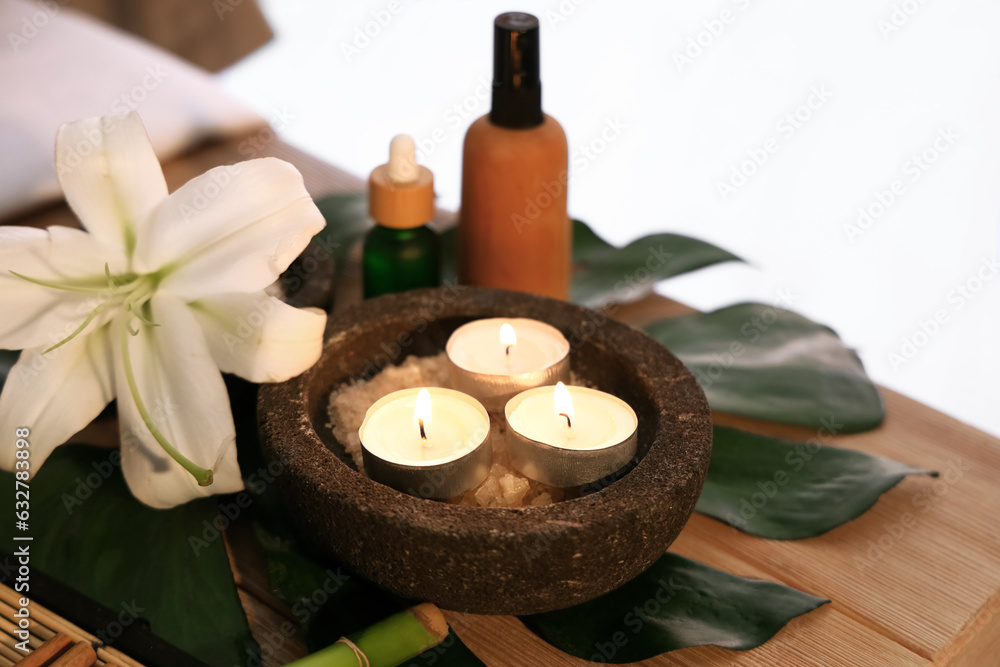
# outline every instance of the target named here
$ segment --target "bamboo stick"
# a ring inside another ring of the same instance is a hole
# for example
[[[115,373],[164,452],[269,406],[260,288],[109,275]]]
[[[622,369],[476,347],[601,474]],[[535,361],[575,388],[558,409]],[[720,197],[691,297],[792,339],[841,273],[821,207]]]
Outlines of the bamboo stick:
[[[59,633],[34,650],[29,654],[19,663],[20,667],[41,667],[53,658],[66,650],[73,643],[73,639],[67,634],[63,633]]]
[[[0,630],[15,639],[15,644],[21,641],[17,633],[21,631],[16,624],[5,617],[0,617]],[[31,632],[28,641],[28,646],[35,649],[42,645],[45,640]]]
[[[45,625],[33,618],[31,625],[31,634],[40,637],[44,642],[57,634],[57,631]],[[10,620],[15,618],[14,614],[16,609],[5,601],[0,598],[0,618]]]
[[[48,667],[93,667],[97,661],[97,657],[95,651],[90,645],[83,642],[77,642],[69,651],[52,662]]]
[[[13,662],[19,662],[25,655],[25,654],[12,647],[5,644],[0,644],[0,656],[4,657],[4,658]]]
[[[423,603],[389,617],[328,647],[292,663],[285,667],[394,667],[441,643],[448,634],[448,625],[441,611],[433,604]]]

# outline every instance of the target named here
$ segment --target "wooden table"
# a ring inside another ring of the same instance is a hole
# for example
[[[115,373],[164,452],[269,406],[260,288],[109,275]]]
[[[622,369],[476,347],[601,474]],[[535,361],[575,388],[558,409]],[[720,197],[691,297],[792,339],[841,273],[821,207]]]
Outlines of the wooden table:
[[[735,652],[708,646],[682,650],[645,661],[641,665],[946,665],[980,667],[1000,664],[1000,458],[999,440],[897,393],[883,389],[888,417],[881,428],[864,434],[834,437],[831,443],[942,471],[940,479],[908,478],[884,496],[873,509],[860,518],[821,537],[793,542],[770,541],[749,536],[696,513],[671,548],[676,552],[739,575],[770,579],[829,599],[833,602],[789,623],[776,637],[755,651]],[[283,638],[280,644],[268,640],[292,614],[268,592],[262,557],[246,525],[236,525],[226,536],[242,599],[256,637],[275,651],[265,665],[278,666],[304,653],[299,636]],[[479,616],[448,612],[449,622],[466,644],[489,666],[590,665],[562,653],[531,634],[515,617]],[[292,161],[302,172],[313,197],[362,188],[363,182],[284,144],[272,142],[261,152]],[[209,145],[165,167],[171,190],[212,166],[244,160],[233,144]],[[618,309],[613,316],[635,326],[691,311],[685,306],[655,295]],[[718,414],[715,422],[771,435],[804,440],[817,435],[807,430]],[[13,223],[34,225],[75,224],[66,207],[60,204]],[[338,292],[338,310],[359,299],[356,261]],[[447,225],[446,213],[438,222]]]

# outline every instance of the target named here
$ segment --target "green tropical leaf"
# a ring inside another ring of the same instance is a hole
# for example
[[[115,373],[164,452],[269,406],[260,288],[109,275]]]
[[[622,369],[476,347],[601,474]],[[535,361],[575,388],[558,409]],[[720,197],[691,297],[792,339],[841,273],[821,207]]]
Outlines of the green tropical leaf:
[[[714,430],[713,452],[708,475],[696,508],[700,512],[725,522],[735,528],[760,537],[784,540],[804,539],[820,535],[858,517],[874,505],[878,498],[908,475],[925,475],[938,476],[936,472],[912,467],[886,458],[824,445],[817,440],[800,442],[758,435],[737,429],[717,426]]]
[[[316,237],[314,241],[333,255],[338,274],[344,269],[351,251],[373,225],[368,215],[368,201],[366,193],[352,193],[332,195],[316,201],[317,206],[328,224]]]
[[[788,310],[757,303],[743,303],[707,313],[699,313],[657,321],[646,327],[647,333],[679,357],[695,376],[704,390],[713,409],[728,413],[818,429],[826,429],[828,434],[861,432],[877,427],[884,420],[884,406],[878,389],[868,377],[857,354],[845,346],[833,330]]]
[[[682,235],[666,233],[647,236],[634,241],[623,248],[618,248],[606,242],[582,221],[573,220],[573,258],[575,266],[571,288],[571,301],[594,309],[613,302],[624,303],[637,300],[652,292],[657,282],[670,277],[726,261],[742,261],[739,257],[708,243]],[[444,279],[455,280],[457,275],[455,265],[457,230],[452,228],[442,234],[442,275]]]
[[[30,525],[32,566],[113,610],[122,610],[122,618],[131,621],[133,610],[147,623],[154,634],[210,665],[221,667],[243,664],[258,651],[238,596],[222,536],[214,523],[218,515],[218,505],[210,499],[195,501],[170,510],[153,510],[134,499],[121,476],[119,451],[76,445],[57,447],[30,482]],[[0,475],[0,494],[14,499],[15,475],[3,471]],[[14,512],[5,513],[2,526],[5,543],[12,544]]]
[[[611,303],[625,303],[638,300],[652,292],[657,283],[667,278],[728,261],[742,261],[739,257],[712,244],[679,234],[663,233],[646,236],[632,242],[620,249],[606,242],[583,222],[574,220],[573,237],[573,256],[576,269],[572,278],[571,301],[595,309]]]
[[[592,601],[567,609],[521,618],[529,628],[554,646],[580,659],[617,664],[644,660],[667,652],[692,646],[713,645],[736,650],[748,650],[761,645],[777,633],[787,622],[829,601],[777,583],[736,576],[669,552],[640,576],[616,590]]]

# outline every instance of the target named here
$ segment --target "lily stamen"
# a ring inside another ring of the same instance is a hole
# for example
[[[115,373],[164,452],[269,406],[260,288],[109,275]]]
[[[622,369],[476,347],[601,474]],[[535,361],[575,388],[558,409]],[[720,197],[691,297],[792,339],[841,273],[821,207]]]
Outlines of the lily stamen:
[[[68,291],[92,294],[107,294],[108,289],[104,287],[91,287],[66,283],[59,283],[32,278],[21,274],[12,270],[8,271],[16,277],[27,282],[50,288],[64,291]]]
[[[43,354],[47,354],[52,351],[71,341],[84,331],[89,324],[95,319],[97,315],[109,305],[109,302],[104,302],[93,309],[89,315],[85,319],[71,334],[59,342],[44,351]]]

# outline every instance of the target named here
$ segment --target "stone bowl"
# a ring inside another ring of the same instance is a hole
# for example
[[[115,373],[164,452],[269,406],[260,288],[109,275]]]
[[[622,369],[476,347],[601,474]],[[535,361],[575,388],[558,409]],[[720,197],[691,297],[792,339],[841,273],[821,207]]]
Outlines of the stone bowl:
[[[454,287],[419,290],[372,299],[331,319],[322,358],[307,373],[283,383],[260,386],[258,417],[264,455],[283,469],[276,482],[299,534],[326,555],[395,594],[458,611],[488,614],[531,614],[572,606],[610,592],[641,573],[663,554],[686,523],[699,496],[710,461],[712,434],[711,414],[701,387],[675,356],[645,334],[588,309],[543,297],[484,288]],[[352,378],[369,377],[388,364],[401,362],[408,355],[428,356],[442,352],[450,334],[463,323],[485,317],[530,317],[560,328],[570,342],[572,371],[597,387],[628,401],[639,417],[637,463],[620,478],[578,498],[543,506],[513,509],[468,507],[413,497],[373,481],[358,472],[328,426],[327,405],[331,389]]]

